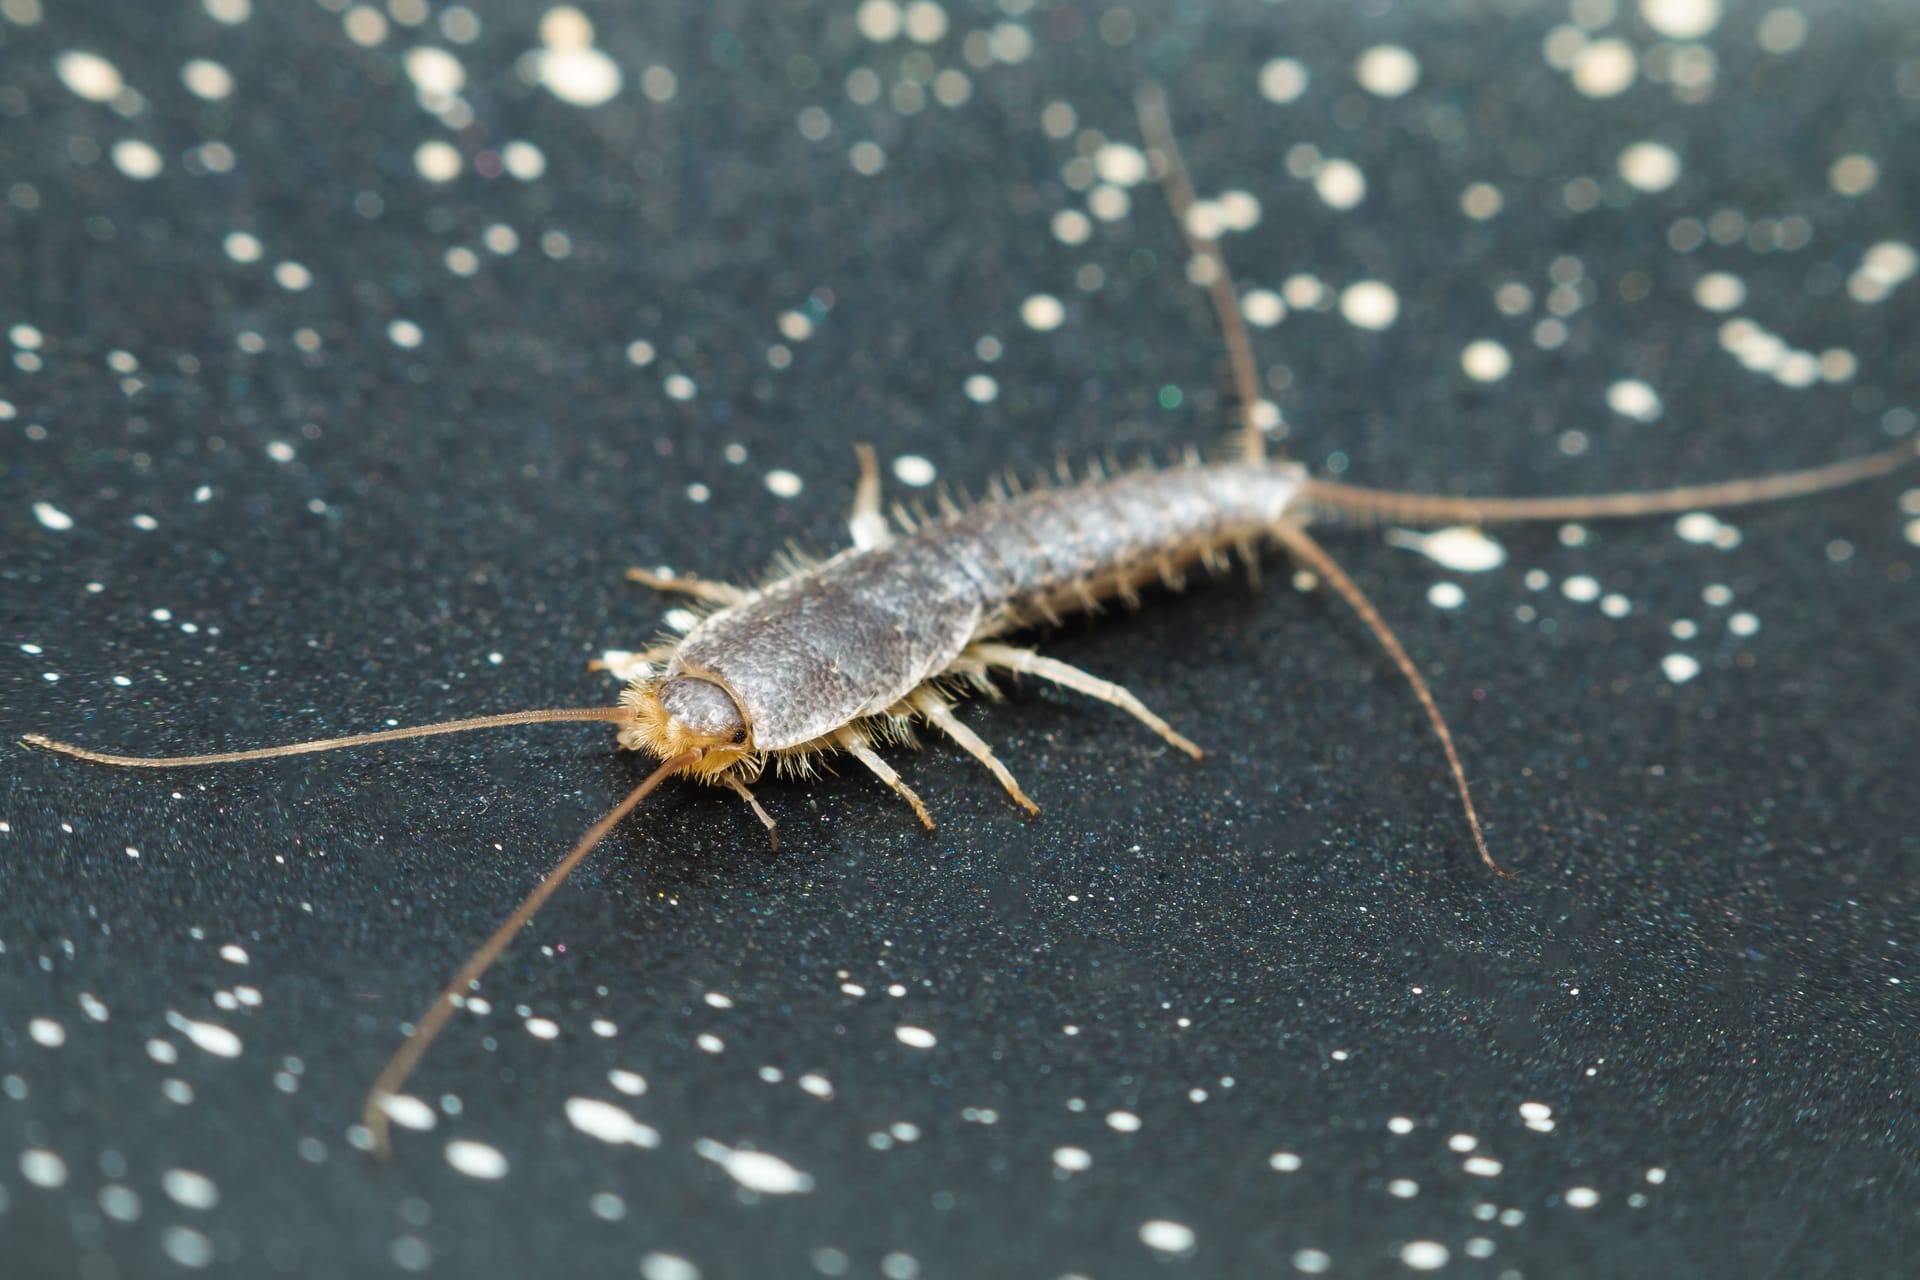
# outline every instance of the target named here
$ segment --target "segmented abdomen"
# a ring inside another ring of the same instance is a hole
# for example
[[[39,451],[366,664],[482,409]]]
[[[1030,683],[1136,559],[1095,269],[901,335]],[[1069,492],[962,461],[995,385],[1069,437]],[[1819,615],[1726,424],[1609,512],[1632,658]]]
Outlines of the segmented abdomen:
[[[843,552],[706,619],[681,642],[672,671],[704,672],[722,679],[748,715],[754,749],[777,752],[811,742],[861,718],[886,712],[920,684],[946,670],[971,641],[1058,617],[1190,562],[1208,551],[1252,538],[1280,519],[1299,493],[1304,473],[1297,466],[1240,463],[1144,472],[987,502],[925,524],[879,548]]]
[[[912,535],[942,549],[974,579],[984,608],[982,632],[1009,630],[1047,620],[1180,567],[1208,551],[1249,539],[1279,520],[1298,495],[1304,474],[1296,465],[1225,463],[1132,473],[1077,486],[1033,492],[1014,499],[975,507]]]

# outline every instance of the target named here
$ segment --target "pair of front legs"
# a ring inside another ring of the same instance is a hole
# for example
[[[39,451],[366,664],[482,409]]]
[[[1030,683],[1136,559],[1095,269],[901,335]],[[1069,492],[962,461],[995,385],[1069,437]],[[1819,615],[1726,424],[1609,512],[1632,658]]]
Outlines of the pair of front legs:
[[[1173,729],[1128,690],[1063,662],[1015,646],[984,642],[968,646],[947,674],[984,675],[997,671],[1033,676],[1118,707],[1196,760],[1203,755],[1199,747]],[[951,703],[930,684],[913,690],[898,710],[931,724],[994,774],[1014,802],[1031,814],[1039,809],[984,740],[954,714]],[[870,446],[855,446],[861,469],[848,525],[854,546],[863,551],[885,546],[894,536],[881,509],[881,489],[877,461]],[[836,743],[910,804],[922,824],[931,830],[935,826],[922,800],[879,754],[858,725],[847,725],[835,734]],[[628,579],[659,590],[680,593],[720,607],[736,604],[752,596],[750,589],[692,576],[665,576],[636,567],[627,571]],[[728,780],[771,832],[774,824],[743,784]],[[645,660],[670,658],[674,646],[662,645],[638,655]]]

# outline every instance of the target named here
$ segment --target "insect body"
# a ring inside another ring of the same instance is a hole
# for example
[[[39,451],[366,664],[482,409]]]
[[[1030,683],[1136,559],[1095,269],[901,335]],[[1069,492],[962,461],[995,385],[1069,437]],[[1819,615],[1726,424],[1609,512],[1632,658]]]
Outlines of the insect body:
[[[871,450],[861,449],[861,491],[851,521],[856,545],[826,562],[752,593],[691,580],[688,590],[726,605],[671,648],[664,676],[634,682],[623,697],[635,720],[620,730],[621,744],[667,758],[693,748],[705,752],[689,772],[737,787],[755,778],[768,760],[798,764],[822,750],[842,749],[857,756],[929,820],[922,803],[868,745],[910,719],[927,720],[990,766],[1021,805],[1034,806],[975,736],[953,717],[937,681],[983,682],[995,669],[1035,675],[1120,705],[1190,755],[1200,751],[1124,691],[1032,651],[994,642],[996,638],[1119,597],[1130,601],[1148,581],[1175,582],[1186,567],[1239,548],[1251,557],[1256,542],[1281,523],[1303,489],[1304,470],[1283,462],[1233,462],[1147,470],[999,499],[922,522],[906,517],[897,535],[878,517],[878,476]],[[639,575],[656,585],[673,588],[679,581]]]
[[[1215,567],[1236,551],[1252,566],[1262,543],[1275,542],[1347,600],[1382,644],[1422,705],[1444,753],[1480,858],[1495,871],[1449,730],[1416,666],[1359,588],[1308,532],[1309,521],[1328,514],[1416,523],[1628,517],[1788,498],[1885,474],[1915,459],[1913,444],[1792,474],[1655,492],[1531,499],[1463,498],[1372,490],[1312,479],[1299,466],[1268,457],[1256,414],[1259,384],[1233,287],[1217,244],[1192,227],[1193,196],[1156,90],[1140,95],[1143,131],[1192,253],[1194,276],[1208,283],[1231,357],[1245,421],[1235,458],[1118,474],[1094,470],[1084,479],[920,517],[896,512],[896,528],[882,513],[878,467],[871,449],[862,448],[848,550],[756,589],[632,570],[630,578],[717,606],[690,634],[640,655],[665,667],[631,683],[616,706],[522,712],[254,750],[165,758],[117,756],[30,735],[30,744],[114,766],[167,767],[255,760],[505,725],[567,721],[611,721],[622,746],[656,756],[663,762],[581,840],[454,976],[372,1085],[365,1118],[375,1151],[385,1151],[388,1118],[383,1108],[480,976],[595,845],[665,779],[678,772],[733,790],[773,829],[748,787],[769,765],[803,773],[823,751],[849,752],[908,802],[930,828],[928,809],[873,746],[906,735],[911,721],[930,724],[990,769],[1017,804],[1038,811],[1005,764],[952,710],[951,696],[1003,672],[1037,677],[1115,705],[1196,759],[1201,751],[1126,690],[1064,663],[1004,642],[1008,635],[1117,598],[1131,605],[1143,584],[1178,581],[1196,562]]]

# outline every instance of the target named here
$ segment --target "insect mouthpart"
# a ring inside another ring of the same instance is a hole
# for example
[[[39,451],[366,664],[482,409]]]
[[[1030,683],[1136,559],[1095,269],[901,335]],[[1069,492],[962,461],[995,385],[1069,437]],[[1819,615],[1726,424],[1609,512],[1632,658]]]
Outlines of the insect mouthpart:
[[[632,712],[632,719],[620,728],[617,739],[622,747],[645,752],[665,761],[693,749],[701,752],[700,758],[686,772],[697,777],[715,777],[751,754],[746,717],[734,695],[717,681],[681,672],[660,678],[635,681],[621,694],[621,703]]]

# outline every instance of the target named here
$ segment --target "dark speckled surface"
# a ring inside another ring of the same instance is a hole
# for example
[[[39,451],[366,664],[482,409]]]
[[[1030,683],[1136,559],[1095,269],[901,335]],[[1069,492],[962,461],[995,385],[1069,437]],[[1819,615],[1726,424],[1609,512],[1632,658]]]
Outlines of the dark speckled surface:
[[[412,1086],[439,1118],[376,1167],[350,1141],[362,1090],[445,976],[637,775],[601,729],[541,728],[265,765],[133,775],[7,747],[0,782],[0,1233],[8,1277],[289,1274],[1006,1277],[1365,1275],[1894,1274],[1916,1246],[1916,746],[1919,474],[1735,518],[1737,547],[1689,543],[1671,522],[1503,532],[1503,567],[1457,574],[1360,530],[1326,536],[1422,661],[1461,740],[1508,884],[1479,870],[1419,712],[1358,625],[1321,598],[1226,580],[1057,632],[1047,651],[1129,685],[1214,752],[1196,769],[1107,709],[1031,687],[968,711],[1044,808],[1025,822],[970,760],[941,747],[897,760],[944,824],[932,838],[866,777],[763,787],[784,836],[777,855],[728,796],[673,788],[606,845],[486,981],[490,1013],[457,1019]],[[593,7],[596,40],[623,74],[612,101],[583,108],[537,87],[540,5],[423,6],[264,5],[49,5],[3,0],[0,22],[0,726],[139,751],[212,749],[611,696],[586,659],[649,639],[666,605],[620,580],[635,562],[751,577],[788,541],[837,546],[858,440],[974,487],[998,467],[1215,441],[1231,417],[1218,333],[1155,189],[1094,193],[1077,154],[1136,138],[1131,89],[1161,78],[1201,189],[1256,197],[1259,223],[1226,239],[1244,290],[1385,281],[1400,310],[1383,332],[1307,306],[1255,337],[1296,458],[1362,482],[1458,492],[1578,492],[1724,477],[1860,454],[1914,428],[1920,281],[1863,302],[1856,273],[1916,240],[1920,35],[1901,4],[1731,5],[1696,41],[1661,33],[1633,3],[1387,5],[949,6],[936,39],[866,37],[848,4]],[[1360,167],[1365,201],[1336,211],[1287,166],[1299,143]],[[425,109],[405,57],[416,45],[447,49],[465,73],[458,102]],[[1355,59],[1381,43],[1413,52],[1418,85],[1387,98],[1356,84]],[[90,101],[56,71],[66,50],[104,56],[136,96]],[[1639,75],[1615,96],[1583,93],[1552,60],[1587,40],[1589,88],[1621,52]],[[1644,140],[1679,156],[1670,188],[1636,190],[1616,160]],[[574,1098],[623,1107],[659,1145],[608,1144]],[[715,1157],[751,1147],[789,1192],[751,1191]],[[1261,67],[1285,55],[1311,76],[1292,104],[1262,96]],[[1476,383],[1460,356],[1478,338],[1505,345],[1512,372]],[[1608,388],[1635,379],[1658,393],[1655,421],[1611,412]],[[181,80],[196,57],[231,73],[231,97],[202,101]],[[1839,192],[1832,169],[1850,154],[1878,163],[1868,189]],[[1712,271],[1745,288],[1726,314],[1694,300]],[[1064,300],[1064,324],[1036,332],[1021,311],[1040,292]],[[415,149],[450,143],[461,172],[429,182]],[[1475,181],[1504,197],[1489,221],[1460,211]],[[1077,237],[1060,213],[1132,201]],[[455,1141],[498,1151],[504,1177],[473,1171]],[[1792,352],[1839,353],[1803,387]],[[1628,608],[1581,602],[1584,576]]]

